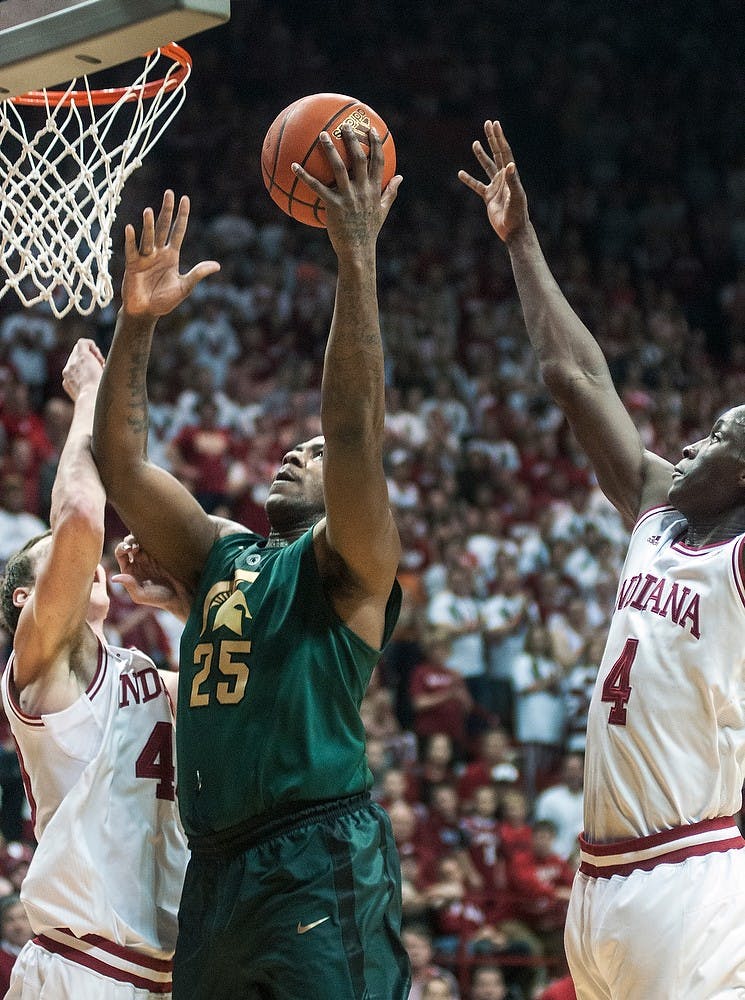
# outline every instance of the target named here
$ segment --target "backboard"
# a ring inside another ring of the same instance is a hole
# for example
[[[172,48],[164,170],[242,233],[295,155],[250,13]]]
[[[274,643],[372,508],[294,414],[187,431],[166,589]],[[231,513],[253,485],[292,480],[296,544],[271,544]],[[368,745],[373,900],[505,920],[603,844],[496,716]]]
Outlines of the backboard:
[[[0,101],[33,90],[59,85],[73,79],[141,57],[144,53],[218,25],[228,20],[230,15],[230,0],[0,0]]]

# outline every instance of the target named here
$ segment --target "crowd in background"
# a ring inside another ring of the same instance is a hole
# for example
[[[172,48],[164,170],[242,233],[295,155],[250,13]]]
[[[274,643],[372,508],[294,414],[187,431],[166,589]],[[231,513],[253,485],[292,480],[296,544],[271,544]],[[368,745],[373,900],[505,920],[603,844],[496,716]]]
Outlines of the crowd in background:
[[[685,443],[702,437],[720,411],[745,399],[745,73],[732,28],[744,15],[736,0],[721,0],[677,19],[637,2],[611,9],[597,3],[529,0],[508,20],[502,4],[400,2],[392,19],[381,0],[366,0],[348,17],[341,5],[234,3],[232,25],[193,40],[195,70],[183,111],[127,187],[113,236],[115,287],[121,277],[121,228],[169,186],[193,199],[186,263],[215,257],[223,267],[158,327],[150,370],[150,456],[185,481],[206,509],[264,530],[264,493],[287,448],[318,433],[320,367],[334,298],[335,270],[325,236],[284,217],[262,188],[258,150],[267,127],[286,103],[319,89],[351,93],[373,105],[392,129],[404,184],[379,243],[380,306],[387,365],[386,458],[390,496],[402,538],[403,613],[363,705],[375,795],[389,810],[403,862],[405,941],[415,970],[412,999],[526,1000],[562,967],[561,932],[582,821],[582,758],[586,712],[612,607],[629,528],[600,494],[587,464],[541,384],[524,329],[507,255],[488,226],[482,203],[457,183],[457,168],[479,171],[469,149],[486,117],[500,117],[513,146],[542,243],[557,280],[606,353],[619,390],[649,448],[674,461]],[[107,351],[117,303],[94,317],[54,320],[42,309],[22,310],[10,294],[0,302],[0,563],[48,523],[51,483],[72,412],[61,386],[61,368],[78,336],[91,336]],[[0,759],[4,875],[10,910],[33,842],[14,750],[6,734]],[[136,607],[112,585],[111,640],[140,647],[163,666],[176,666],[179,630],[167,615]],[[125,529],[110,513],[107,559]]]

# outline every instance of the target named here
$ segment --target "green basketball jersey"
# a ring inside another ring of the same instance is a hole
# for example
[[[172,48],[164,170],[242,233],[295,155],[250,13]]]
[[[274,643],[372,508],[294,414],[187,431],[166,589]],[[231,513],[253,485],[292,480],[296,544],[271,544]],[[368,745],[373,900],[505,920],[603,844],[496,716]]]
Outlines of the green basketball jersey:
[[[179,801],[183,824],[188,835],[205,835],[271,812],[312,801],[336,798],[365,791],[373,783],[365,757],[365,735],[358,709],[380,654],[349,629],[336,615],[324,592],[309,531],[290,545],[279,548],[266,547],[266,538],[252,533],[233,534],[217,541],[208,558],[181,642],[177,738]],[[388,641],[400,611],[401,591],[396,581],[387,605],[383,645]]]

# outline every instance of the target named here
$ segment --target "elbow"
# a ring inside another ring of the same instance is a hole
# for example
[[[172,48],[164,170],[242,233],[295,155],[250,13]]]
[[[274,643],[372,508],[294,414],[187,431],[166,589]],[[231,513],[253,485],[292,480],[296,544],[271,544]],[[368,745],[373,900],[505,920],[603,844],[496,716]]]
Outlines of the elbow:
[[[554,397],[559,399],[569,394],[576,383],[579,374],[577,370],[569,366],[565,362],[554,359],[541,360],[540,369],[541,377],[547,388]]]
[[[91,496],[78,496],[65,498],[59,504],[53,516],[53,526],[55,535],[64,534],[74,538],[85,538],[89,540],[99,540],[102,549],[104,542],[104,513],[105,499],[102,493],[97,499]]]
[[[558,361],[554,359],[541,362],[540,370],[542,379],[549,392],[559,407],[566,411],[571,410],[572,404],[587,397],[587,394],[600,384],[602,377],[600,373],[595,373],[574,364],[569,364],[563,360]]]

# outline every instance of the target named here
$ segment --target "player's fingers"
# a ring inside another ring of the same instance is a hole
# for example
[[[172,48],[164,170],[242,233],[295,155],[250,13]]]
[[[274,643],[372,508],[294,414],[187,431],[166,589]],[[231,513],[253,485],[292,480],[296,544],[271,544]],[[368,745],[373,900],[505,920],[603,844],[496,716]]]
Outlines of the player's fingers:
[[[307,172],[299,163],[293,162],[291,166],[294,173],[298,177],[316,194],[325,201],[331,190],[312,175]]]
[[[78,343],[102,365],[104,364],[104,358],[101,351],[93,340],[88,338],[82,338]]]
[[[484,124],[484,131],[492,157],[498,169],[504,168],[505,164],[503,154],[497,137],[495,134],[494,122],[490,120],[486,120]]]
[[[124,234],[124,240],[125,262],[129,263],[138,257],[138,251],[135,230],[132,224],[126,224]]]
[[[480,164],[483,168],[490,180],[494,178],[498,172],[499,168],[492,158],[485,151],[480,141],[476,140],[472,146],[473,151]]]
[[[111,581],[122,585],[134,604],[148,603],[146,591],[137,579],[130,574],[124,573],[120,573],[111,575]]]
[[[180,198],[177,215],[170,236],[169,245],[178,252],[181,248],[186,232],[188,223],[190,208],[190,198],[185,195]]]
[[[510,146],[505,136],[499,121],[493,122],[493,134],[503,162],[505,166],[509,163],[514,161],[514,156]]]
[[[211,260],[201,262],[193,267],[187,274],[182,276],[182,281],[185,285],[189,293],[195,288],[198,283],[208,276],[219,271],[222,266],[216,261]]]
[[[153,251],[154,247],[155,231],[154,214],[152,208],[148,207],[143,210],[143,225],[139,248],[139,252],[141,256],[149,256]]]
[[[402,175],[395,175],[386,187],[381,197],[381,204],[386,216],[397,196],[400,185],[403,179]]]
[[[161,247],[165,245],[168,240],[172,220],[175,201],[174,193],[171,189],[167,189],[164,193],[162,204],[155,227],[155,245]]]
[[[369,157],[368,172],[371,179],[379,185],[382,177],[384,162],[384,158],[380,136],[376,128],[372,127],[369,131],[368,135],[369,139]]]
[[[341,126],[342,138],[346,148],[350,163],[350,170],[347,172],[356,180],[363,180],[367,175],[369,163],[367,155],[357,135],[349,123]],[[370,141],[369,132],[368,134],[368,141]]]
[[[129,533],[118,543],[117,548],[135,554],[140,551],[140,546],[133,534]]]
[[[519,177],[515,163],[512,161],[505,166],[505,176],[507,184],[511,191],[516,190],[520,184]]]
[[[319,136],[319,140],[333,172],[336,187],[340,190],[347,190],[350,184],[349,173],[340,153],[334,144],[328,132],[322,131]],[[354,135],[351,126],[345,125],[342,129],[342,136],[345,146],[353,164],[359,163],[364,166],[364,161],[358,161],[358,154],[362,152],[359,146],[359,142]],[[355,170],[360,168],[355,166]]]
[[[482,198],[484,197],[486,186],[483,182],[479,181],[464,170],[458,170],[458,179]]]

